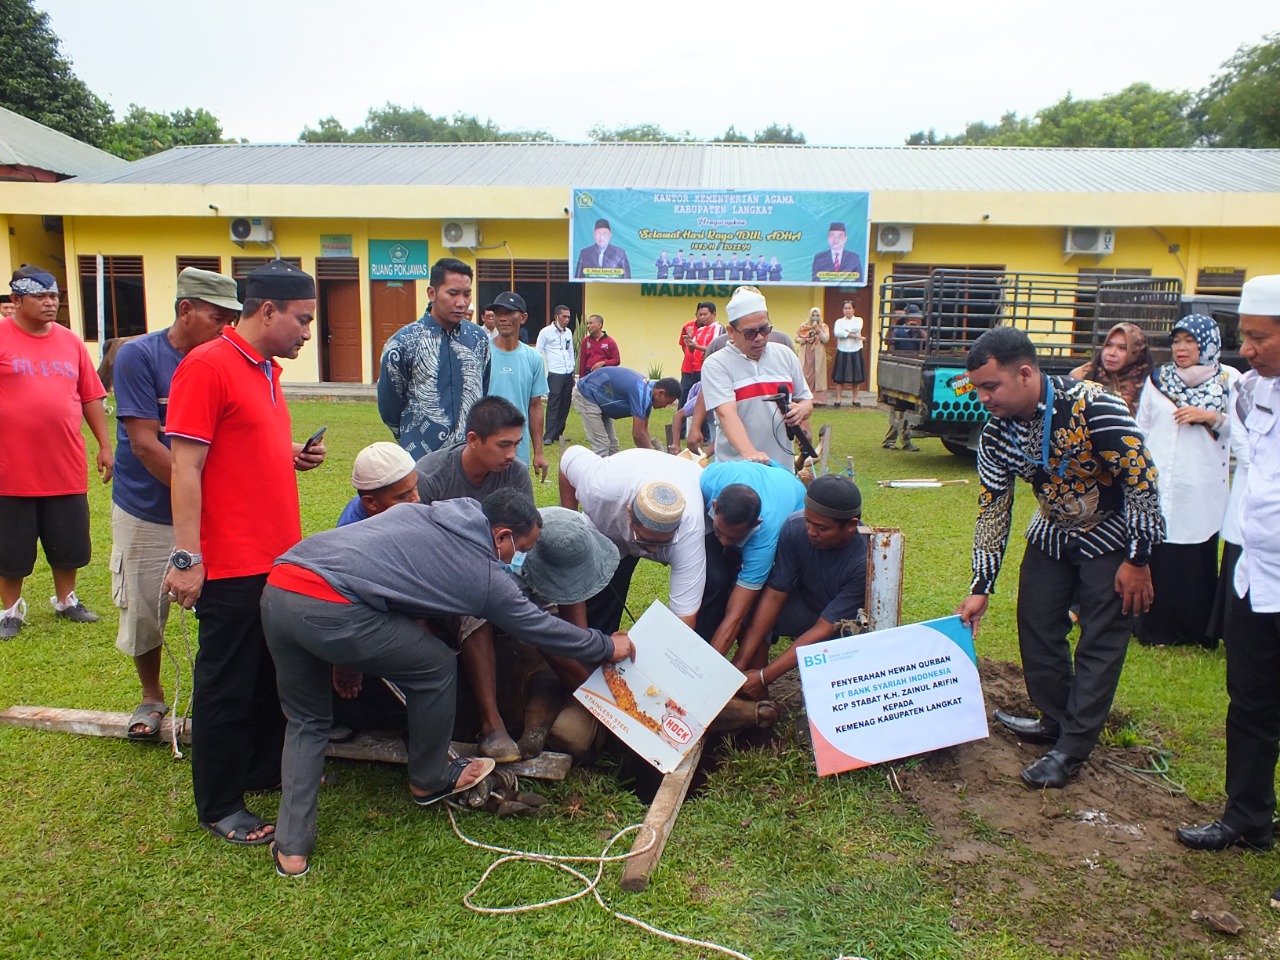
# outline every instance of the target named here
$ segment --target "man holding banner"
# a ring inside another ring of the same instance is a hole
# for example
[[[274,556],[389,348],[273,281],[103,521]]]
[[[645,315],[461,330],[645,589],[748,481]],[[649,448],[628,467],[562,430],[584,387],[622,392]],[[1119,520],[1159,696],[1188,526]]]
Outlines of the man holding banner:
[[[1036,788],[1062,788],[1080,770],[1105,726],[1124,662],[1134,614],[1148,611],[1154,594],[1148,563],[1152,547],[1164,540],[1165,526],[1157,493],[1155,466],[1125,402],[1095,384],[1044,375],[1038,365],[1034,345],[1023,331],[1001,326],[982,334],[970,351],[966,363],[971,383],[991,416],[981,435],[977,464],[981,486],[974,542],[972,594],[956,609],[964,625],[978,630],[1003,559],[1010,529],[1015,481],[1019,476],[1031,484],[1040,505],[1026,532],[1027,545],[1019,576],[1018,631],[1027,692],[1042,716],[1026,719],[995,710],[994,718],[1022,741],[1054,745],[1046,754],[1022,770],[1023,781]],[[1068,636],[1072,626],[1068,610],[1078,598],[1081,631],[1073,661]]]

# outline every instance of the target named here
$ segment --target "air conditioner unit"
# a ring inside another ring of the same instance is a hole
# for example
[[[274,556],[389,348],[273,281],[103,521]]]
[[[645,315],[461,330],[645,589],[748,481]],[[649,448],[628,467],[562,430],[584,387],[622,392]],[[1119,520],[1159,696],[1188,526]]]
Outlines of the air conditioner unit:
[[[1064,253],[1068,255],[1076,254],[1102,256],[1114,253],[1114,229],[1107,227],[1070,227],[1065,230],[1064,245]]]
[[[262,218],[233,218],[230,224],[230,239],[242,248],[246,242],[271,243],[274,237],[270,219]]]
[[[914,226],[898,224],[882,224],[877,229],[877,251],[881,253],[910,253],[913,247],[913,240]]]
[[[473,221],[444,221],[442,228],[442,246],[449,248],[476,248],[480,242],[480,234],[477,222]]]

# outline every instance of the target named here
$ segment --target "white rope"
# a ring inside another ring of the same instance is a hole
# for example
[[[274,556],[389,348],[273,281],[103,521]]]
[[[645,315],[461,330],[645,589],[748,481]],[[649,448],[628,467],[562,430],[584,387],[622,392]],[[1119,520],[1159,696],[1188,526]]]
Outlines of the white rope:
[[[175,656],[168,642],[166,630],[162,630],[162,648],[174,666],[174,680],[170,718],[171,732],[170,730],[171,752],[174,759],[183,759],[185,755],[179,746],[180,734],[185,731],[190,715],[192,697],[189,697],[186,708],[179,721],[178,714],[182,686],[183,664],[193,673],[193,660],[185,616],[187,610],[179,604],[179,627],[185,650],[185,659],[181,660]],[[171,602],[169,593],[165,591],[162,583],[157,605],[157,623],[164,622],[165,607]]]
[[[639,919],[616,911],[606,903],[598,889],[606,864],[626,860],[647,853],[657,841],[656,831],[642,823],[632,824],[615,833],[598,856],[580,856],[532,853],[486,844],[469,838],[459,829],[452,806],[447,808],[451,825],[456,836],[469,846],[502,855],[487,868],[473,887],[463,897],[463,904],[473,912],[496,915],[529,912],[577,900],[590,893],[600,907],[616,918],[639,928],[652,935],[678,943],[712,950],[740,960],[754,960],[750,956],[714,942],[690,938],[655,927]],[[577,878],[583,885],[582,889],[566,896],[534,903],[497,907],[482,906],[474,902],[474,897],[498,868],[510,862],[539,863]],[[621,855],[610,855],[609,851],[621,838],[641,830],[646,830],[652,835],[643,846]],[[597,863],[595,878],[589,878],[569,863]],[[833,960],[865,960],[851,955],[840,955]]]

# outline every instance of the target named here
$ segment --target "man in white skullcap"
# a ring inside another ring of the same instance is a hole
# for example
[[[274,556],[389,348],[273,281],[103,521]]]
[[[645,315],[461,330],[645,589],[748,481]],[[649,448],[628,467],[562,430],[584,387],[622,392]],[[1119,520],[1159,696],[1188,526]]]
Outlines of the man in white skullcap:
[[[395,442],[379,441],[364,448],[354,460],[352,474],[352,485],[357,492],[342,511],[336,526],[342,526],[363,520],[402,502],[419,502],[418,478],[413,457]]]
[[[1280,417],[1280,274],[1250,279],[1243,288],[1239,311],[1240,353],[1253,367],[1239,382],[1236,414],[1247,433],[1251,462],[1240,506],[1240,525],[1243,542],[1225,620],[1226,678],[1229,703],[1226,719],[1226,806],[1220,819],[1206,825],[1178,829],[1178,840],[1194,849],[1216,851],[1235,845],[1257,849],[1273,847],[1276,804],[1274,781],[1280,745]],[[1280,909],[1279,889],[1272,894],[1271,905]]]
[[[764,463],[772,461],[794,471],[794,454],[786,426],[798,426],[809,416],[814,402],[796,353],[767,339],[772,329],[764,295],[754,286],[741,286],[735,292],[727,307],[730,345],[707,358],[702,371],[703,396],[707,409],[717,413],[715,456],[717,460],[748,460]],[[791,401],[785,418],[778,404],[768,399],[785,392]]]

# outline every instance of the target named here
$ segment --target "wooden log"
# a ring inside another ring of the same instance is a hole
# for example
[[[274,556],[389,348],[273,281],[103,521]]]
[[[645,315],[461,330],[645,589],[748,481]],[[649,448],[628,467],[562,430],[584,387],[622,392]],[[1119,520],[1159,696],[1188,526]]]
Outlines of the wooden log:
[[[0,712],[0,724],[102,737],[126,738],[132,714],[115,712],[18,705]],[[383,735],[364,733],[345,743],[330,743],[327,750],[328,757],[399,764],[407,764],[407,751],[403,739],[397,734]],[[499,766],[517,775],[535,779],[564,780],[571,765],[571,756],[545,751],[537,757]],[[171,743],[173,718],[166,717],[162,722],[160,735],[138,743]],[[477,745],[454,742],[451,748],[463,755],[475,755]],[[178,736],[180,743],[189,744],[191,724],[188,720]]]
[[[654,838],[652,846],[642,854],[626,860],[621,885],[622,889],[629,892],[639,892],[644,890],[661,856],[689,789],[695,772],[702,755],[705,741],[700,739],[672,773],[665,775],[651,805],[644,822],[648,830],[639,831],[632,849],[642,848],[650,837]]]

